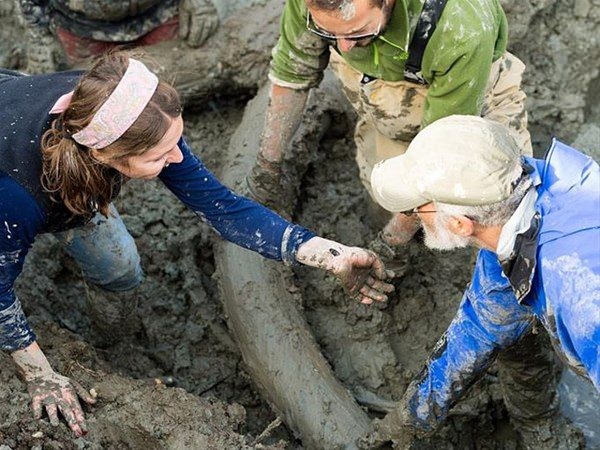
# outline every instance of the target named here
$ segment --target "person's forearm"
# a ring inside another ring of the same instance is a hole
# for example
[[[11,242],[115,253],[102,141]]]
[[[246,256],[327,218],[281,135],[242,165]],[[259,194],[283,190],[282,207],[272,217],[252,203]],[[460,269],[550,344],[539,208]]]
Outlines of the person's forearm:
[[[287,146],[300,124],[308,96],[310,90],[297,90],[272,84],[270,92],[269,102],[262,134],[260,146],[260,151],[263,158],[270,163],[276,163],[282,160],[285,147]]]
[[[53,370],[41,349],[35,341],[27,347],[23,349],[15,351],[11,355],[15,363],[26,381],[30,381],[35,378],[48,373],[53,372]]]

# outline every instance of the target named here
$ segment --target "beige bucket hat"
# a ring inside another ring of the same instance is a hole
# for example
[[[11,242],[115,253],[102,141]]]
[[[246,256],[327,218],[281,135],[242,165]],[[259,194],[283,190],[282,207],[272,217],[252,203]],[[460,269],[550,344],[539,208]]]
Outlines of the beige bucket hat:
[[[415,137],[404,154],[381,162],[375,166],[370,177],[375,198],[380,205],[391,212],[409,211],[424,204],[434,201],[450,204],[475,206],[490,204],[506,199],[512,191],[512,182],[521,174],[520,149],[506,127],[499,123],[474,116],[453,115],[436,121],[425,128]]]

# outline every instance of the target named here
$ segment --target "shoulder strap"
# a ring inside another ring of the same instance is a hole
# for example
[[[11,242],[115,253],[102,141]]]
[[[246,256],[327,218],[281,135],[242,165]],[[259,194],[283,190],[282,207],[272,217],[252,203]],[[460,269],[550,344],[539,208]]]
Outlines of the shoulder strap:
[[[429,40],[436,28],[439,20],[448,0],[425,0],[419,19],[408,50],[409,55],[405,65],[404,76],[406,80],[421,84],[427,84],[422,75],[422,61],[425,50]]]

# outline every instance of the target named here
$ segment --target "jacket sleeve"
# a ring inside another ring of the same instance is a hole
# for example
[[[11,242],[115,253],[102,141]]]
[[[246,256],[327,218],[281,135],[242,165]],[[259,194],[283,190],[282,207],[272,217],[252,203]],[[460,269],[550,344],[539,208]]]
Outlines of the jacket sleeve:
[[[269,209],[247,198],[237,195],[221,183],[217,179],[191,151],[183,137],[178,144],[184,156],[183,162],[176,164],[172,164],[161,172],[159,178],[184,204],[210,225],[225,239],[243,247],[257,252],[265,257],[283,261],[290,265],[295,263],[297,250],[300,245],[316,235],[312,232],[298,225],[289,222]]]
[[[502,274],[500,265],[495,254],[486,250],[480,250],[471,283],[464,295],[457,313],[447,330],[437,343],[429,359],[419,375],[410,385],[403,400],[404,406],[408,411],[410,425],[421,430],[428,431],[433,429],[446,418],[448,411],[491,364],[494,360],[498,351],[518,341],[532,325],[534,316],[523,306],[519,304],[508,281]]]
[[[13,285],[17,277],[21,273],[25,257],[37,234],[42,227],[45,219],[41,210],[35,201],[26,191],[10,178],[0,173],[0,348],[5,351],[12,352],[26,347],[34,342],[36,338],[27,321],[19,300],[15,294]]]
[[[425,104],[422,124],[423,128],[439,119],[453,114],[472,115],[480,115],[483,109],[487,83],[491,70],[492,62],[500,56],[495,46],[503,23],[503,13],[495,1],[485,1],[479,2],[448,2],[440,21],[426,48],[423,59],[423,75],[430,83]]]
[[[276,45],[272,51],[272,58],[270,67],[269,78],[274,84],[295,89],[306,89],[317,86],[323,77],[323,72],[327,66],[329,59],[329,53],[328,44],[321,38],[306,29],[307,10],[304,0],[287,0],[285,4],[280,25],[280,36]]]

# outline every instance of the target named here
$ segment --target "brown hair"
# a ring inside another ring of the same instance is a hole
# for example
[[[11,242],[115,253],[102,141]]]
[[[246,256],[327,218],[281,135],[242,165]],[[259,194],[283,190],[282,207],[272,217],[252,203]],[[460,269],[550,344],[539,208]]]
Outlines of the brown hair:
[[[75,88],[72,99],[68,107],[52,124],[51,128],[44,133],[41,142],[43,165],[41,180],[43,187],[51,194],[54,201],[61,202],[75,215],[91,216],[96,210],[108,217],[109,205],[119,184],[117,171],[93,158],[90,149],[77,143],[70,137],[88,125],[97,111],[114,90],[128,68],[130,55],[140,59],[140,55],[135,55],[131,52],[117,51],[102,56],[87,73],[83,75]],[[100,150],[109,160],[122,161],[132,156],[140,155],[158,144],[170,127],[172,119],[178,117],[182,111],[180,99],[175,89],[168,83],[161,80],[154,94],[146,107],[129,129],[115,142]]]

